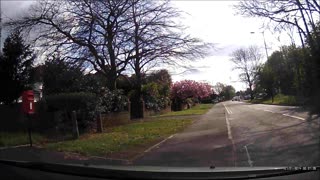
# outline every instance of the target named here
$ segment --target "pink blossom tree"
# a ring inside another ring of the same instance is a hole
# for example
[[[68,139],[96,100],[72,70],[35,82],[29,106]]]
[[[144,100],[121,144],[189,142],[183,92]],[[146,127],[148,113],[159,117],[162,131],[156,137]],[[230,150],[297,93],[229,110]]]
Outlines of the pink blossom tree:
[[[213,94],[212,86],[207,83],[197,82],[193,80],[181,80],[183,81],[175,82],[171,87],[171,99],[173,100],[173,104],[177,107],[172,109],[181,110],[181,106],[187,98],[197,99],[199,100],[203,98],[207,97]]]

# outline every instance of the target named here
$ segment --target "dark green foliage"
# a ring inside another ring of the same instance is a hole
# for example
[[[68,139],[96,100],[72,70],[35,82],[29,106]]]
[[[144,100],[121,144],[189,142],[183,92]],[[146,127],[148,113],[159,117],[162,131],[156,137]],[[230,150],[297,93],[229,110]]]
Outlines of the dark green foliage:
[[[16,30],[17,31],[12,32],[9,37],[5,40],[4,44],[3,53],[0,57],[0,78],[1,84],[6,87],[0,89],[0,101],[6,104],[10,104],[19,97],[24,89],[29,86],[30,80],[30,74],[35,57],[33,53],[30,49],[30,46],[25,44],[20,31]]]
[[[165,108],[169,105],[170,101],[168,95],[162,86],[154,82],[150,82],[142,87],[142,92],[144,96],[144,98],[145,104],[147,109],[151,109],[155,111],[160,111],[160,110]]]
[[[45,95],[55,94],[60,93],[85,92],[93,93],[97,94],[101,93],[101,90],[107,86],[107,78],[99,73],[92,74],[92,73],[85,74],[83,68],[79,65],[71,63],[65,60],[58,57],[51,57],[45,64],[37,67],[38,71],[41,71],[39,75],[43,78],[35,78],[43,80],[44,84],[44,91]],[[35,72],[35,74],[39,74],[39,72]]]
[[[84,91],[84,87],[82,87],[82,83],[84,82],[84,78],[83,71],[80,66],[73,65],[68,63],[58,57],[52,57],[45,63],[44,68],[43,80],[44,86],[44,93],[47,94],[53,94],[64,93],[77,92]]]
[[[218,96],[215,94],[213,94],[207,97],[199,99],[201,100],[199,101],[204,104],[209,104],[213,103],[213,100]]]
[[[220,97],[221,97],[225,100],[229,100],[233,98],[235,95],[235,90],[233,86],[229,85],[225,86],[224,86],[221,93],[220,92]]]
[[[170,86],[172,82],[171,77],[168,71],[163,69],[162,70],[156,71],[146,76],[145,80],[146,82],[144,83],[147,83],[142,86],[142,92],[145,103],[147,109],[151,109],[155,111],[159,111],[162,109],[166,108],[170,103],[169,94],[170,96]]]
[[[107,87],[107,83],[108,79],[104,76],[98,72],[93,74],[92,73],[86,74],[82,79],[80,87],[83,90],[81,91],[89,92],[97,94],[101,93],[101,91]]]
[[[257,87],[260,88],[260,91],[265,91],[272,100],[274,96],[279,93],[301,97],[308,97],[311,93],[310,94],[311,84],[310,79],[308,73],[310,72],[310,68],[308,68],[308,58],[305,53],[303,49],[293,45],[291,46],[283,46],[280,51],[274,51],[268,59],[266,63],[262,66],[258,76]]]
[[[96,106],[97,98],[95,94],[89,93],[79,92],[77,93],[63,93],[50,95],[45,97],[45,100],[49,109],[58,110],[64,110],[68,111],[79,110],[95,110]]]
[[[118,89],[122,89],[124,94],[125,95],[129,95],[131,90],[133,89],[134,80],[132,76],[130,77],[126,75],[123,75],[119,76],[116,82],[117,83],[117,87]]]
[[[95,94],[91,93],[78,92],[76,93],[63,93],[50,95],[46,96],[43,100],[46,107],[47,111],[52,112],[58,112],[60,115],[60,117],[56,123],[59,126],[63,126],[63,128],[71,128],[71,112],[76,110],[77,116],[78,124],[81,130],[86,128],[91,125],[94,120],[94,116],[96,111],[98,107],[98,99]],[[43,110],[45,108],[39,108]]]
[[[314,112],[319,113],[320,111],[320,32],[320,22],[318,21],[315,25],[312,32],[311,33],[310,37],[306,40],[307,49],[305,54],[307,54],[306,66],[308,71],[306,71],[306,74],[309,86],[311,99],[310,104],[312,104]]]

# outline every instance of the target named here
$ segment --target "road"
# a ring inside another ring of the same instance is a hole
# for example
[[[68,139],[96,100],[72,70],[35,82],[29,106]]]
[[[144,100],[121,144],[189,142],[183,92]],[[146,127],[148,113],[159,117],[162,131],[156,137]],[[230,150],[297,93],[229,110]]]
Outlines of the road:
[[[189,166],[226,166],[230,167],[264,166],[312,166],[319,165],[320,153],[320,135],[319,131],[320,118],[317,116],[309,116],[307,111],[297,107],[255,104],[239,102],[228,101],[217,104],[203,116],[181,133],[174,135],[157,145],[146,151],[144,155],[136,159],[132,164],[137,165],[172,166],[188,167]]]

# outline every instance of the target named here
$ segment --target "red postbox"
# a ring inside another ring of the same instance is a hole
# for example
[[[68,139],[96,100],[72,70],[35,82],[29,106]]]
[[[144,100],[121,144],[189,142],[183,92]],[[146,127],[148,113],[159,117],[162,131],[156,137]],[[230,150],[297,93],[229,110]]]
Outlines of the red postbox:
[[[22,104],[23,112],[26,114],[33,114],[34,112],[34,95],[33,90],[27,90],[23,92],[22,97]]]

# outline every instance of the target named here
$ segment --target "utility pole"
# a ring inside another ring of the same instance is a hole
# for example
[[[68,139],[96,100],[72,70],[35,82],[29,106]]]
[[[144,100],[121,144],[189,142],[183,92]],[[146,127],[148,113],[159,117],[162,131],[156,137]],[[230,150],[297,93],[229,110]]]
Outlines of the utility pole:
[[[264,31],[263,31],[259,33],[262,33],[264,42],[264,46],[266,54],[266,58],[268,58],[268,52],[265,38],[264,33]],[[254,34],[256,33],[253,31],[249,33]]]
[[[305,48],[304,41],[303,39],[301,30],[299,28],[297,28],[298,30],[299,35],[302,47],[303,47],[303,52]],[[295,22],[295,25],[298,27],[299,27],[298,24],[297,20],[298,19],[294,18]]]
[[[267,47],[265,39],[264,31],[261,32],[263,36],[265,49],[267,58],[268,58],[268,54]]]
[[[2,8],[1,3],[2,3],[0,0],[0,53],[2,53]]]

